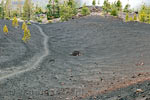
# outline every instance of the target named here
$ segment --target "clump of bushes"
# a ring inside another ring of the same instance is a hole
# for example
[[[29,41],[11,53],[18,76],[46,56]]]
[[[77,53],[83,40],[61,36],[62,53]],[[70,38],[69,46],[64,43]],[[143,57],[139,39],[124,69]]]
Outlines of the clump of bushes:
[[[109,13],[114,16],[118,16],[118,12],[122,11],[122,4],[120,0],[116,0],[118,1],[111,4],[109,4],[111,3],[107,1],[109,0],[105,0],[103,6],[102,5],[103,10],[105,13]]]
[[[61,7],[60,13],[60,17],[62,21],[67,21],[72,18],[73,14],[74,16],[72,8],[66,4],[63,4]]]
[[[7,17],[4,19],[9,20],[10,20],[10,17]]]
[[[114,3],[111,5],[111,9],[110,14],[114,16],[118,16],[118,11],[119,13],[118,8],[116,5],[118,4]]]
[[[85,4],[84,4],[81,10],[81,14],[84,16],[91,14],[90,13],[90,11],[88,7],[87,8]]]
[[[139,17],[138,15],[139,21],[147,23],[150,23],[150,7],[143,5],[139,11]]]
[[[47,7],[47,13],[46,11],[47,15],[47,19],[50,20],[54,18],[56,18],[60,17],[60,9],[59,0],[49,0],[49,4],[48,2],[46,9]],[[68,0],[70,1],[72,0]]]
[[[67,21],[77,14],[77,7],[75,6],[77,6],[74,0],[69,0],[68,2],[64,2],[64,4],[60,6],[60,17],[62,21]]]
[[[111,10],[111,5],[109,1],[108,0],[104,0],[103,6],[102,7],[104,12],[109,13]]]
[[[111,14],[111,15],[116,16],[118,16],[118,12],[117,9],[112,9]]]

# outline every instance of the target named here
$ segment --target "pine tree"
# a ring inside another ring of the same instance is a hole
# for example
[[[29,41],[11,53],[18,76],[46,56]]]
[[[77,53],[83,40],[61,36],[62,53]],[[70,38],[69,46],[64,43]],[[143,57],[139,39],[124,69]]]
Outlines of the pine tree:
[[[122,4],[120,0],[118,0],[116,4],[116,6],[119,12],[120,11],[122,10]]]
[[[149,23],[150,25],[150,14],[147,14],[147,23]]]
[[[133,21],[133,18],[131,17],[130,16],[129,21]]]
[[[18,21],[16,17],[14,17],[12,22],[12,26],[16,27],[20,26],[18,24]]]
[[[100,0],[98,0],[98,5],[100,5]]]
[[[2,0],[0,6],[0,16],[3,20],[4,18],[5,13],[4,8],[4,0]]]
[[[60,6],[60,17],[62,21],[67,21],[68,20],[77,14],[77,5],[75,1],[76,0],[70,0],[66,2],[64,2],[64,4]]]
[[[25,27],[24,34],[24,35],[22,39],[25,43],[29,40],[30,40],[31,36],[30,30],[26,28]]]
[[[108,0],[104,0],[103,7],[102,5],[103,11],[107,13],[111,11],[111,6],[109,1]]]
[[[29,0],[25,0],[25,2],[23,8],[23,16],[25,20],[30,20],[31,16],[31,1]]]
[[[125,20],[126,22],[129,21],[129,16],[127,12],[126,15]]]
[[[92,5],[95,6],[96,5],[96,1],[94,0],[93,0]]]
[[[25,30],[27,27],[26,23],[24,21],[22,25],[22,30]]]
[[[131,5],[127,4],[124,9],[123,11],[127,13],[130,11],[130,6]]]
[[[35,11],[34,10],[35,14],[42,14],[43,10],[42,12],[42,8],[37,5],[36,4]]]
[[[54,6],[53,16],[56,18],[60,17],[60,8],[59,1],[58,0],[54,0],[55,5]]]
[[[61,6],[60,13],[60,17],[62,21],[67,21],[72,18],[73,14],[74,16],[72,8],[69,6],[68,5],[66,2]]]
[[[52,19],[53,14],[52,11],[52,7],[51,0],[49,0],[49,3],[47,5],[47,18],[48,20]]]
[[[134,16],[133,20],[136,21],[137,21],[137,15],[135,13]]]
[[[4,17],[9,18],[11,17],[11,0],[6,0],[5,9],[6,16]]]
[[[3,31],[7,36],[8,32],[8,29],[6,25],[5,25],[3,29]]]
[[[68,7],[69,5],[72,10],[74,15],[78,14],[77,13],[77,2],[76,4],[75,0],[69,0],[68,3],[67,1]]]
[[[84,16],[85,16],[91,13],[90,12],[90,11],[88,7],[86,7],[86,4],[84,4],[81,10],[81,14]]]

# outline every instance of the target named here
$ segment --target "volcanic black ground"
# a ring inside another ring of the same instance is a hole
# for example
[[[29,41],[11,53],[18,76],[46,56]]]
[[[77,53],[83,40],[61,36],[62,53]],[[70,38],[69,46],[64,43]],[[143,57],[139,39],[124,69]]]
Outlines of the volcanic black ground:
[[[0,100],[69,100],[75,99],[80,100],[86,99],[95,100],[115,100],[119,98],[122,100],[130,100],[137,99],[142,96],[140,93],[133,96],[135,91],[132,92],[130,87],[126,88],[103,95],[97,96],[93,96],[101,92],[108,90],[112,87],[118,86],[128,81],[136,81],[138,78],[149,77],[150,67],[149,69],[150,61],[150,25],[142,23],[134,22],[130,22],[126,23],[118,19],[110,17],[106,18],[98,16],[90,16],[72,20],[66,22],[52,24],[36,25],[33,24],[28,27],[31,31],[31,40],[27,43],[23,43],[21,39],[23,35],[23,31],[21,29],[21,22],[19,28],[13,28],[10,21],[0,20],[1,25],[0,36]],[[148,81],[142,85],[134,85],[134,90],[140,88],[144,91],[148,91],[149,86]],[[8,25],[9,32],[8,35],[3,35],[2,28],[4,24]],[[80,56],[74,56],[70,55],[75,51],[80,51]],[[144,92],[146,96],[148,95],[148,92]],[[145,88],[139,87],[141,86]]]

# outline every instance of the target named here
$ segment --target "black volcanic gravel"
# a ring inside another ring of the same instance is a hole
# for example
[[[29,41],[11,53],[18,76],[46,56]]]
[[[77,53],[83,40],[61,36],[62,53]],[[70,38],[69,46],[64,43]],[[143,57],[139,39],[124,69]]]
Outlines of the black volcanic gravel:
[[[141,23],[134,22],[130,22],[126,23],[122,21],[112,17],[108,18],[104,18],[99,16],[89,16],[78,19],[71,20],[66,22],[51,24],[39,25],[43,30],[49,38],[48,44],[49,54],[37,65],[36,69],[31,70],[24,73],[18,74],[5,80],[0,81],[0,100],[72,100],[73,97],[77,97],[77,100],[84,100],[81,96],[91,91],[99,91],[109,87],[111,83],[115,85],[116,82],[131,79],[134,74],[145,72],[150,72],[149,66],[150,64],[150,25]],[[20,40],[23,34],[21,28],[16,29],[11,27],[11,22],[7,21],[0,20],[1,24],[0,26],[2,29],[2,25],[7,24],[10,31],[8,36],[4,36],[2,30],[0,30],[0,48],[4,50],[0,54],[0,78],[3,77],[3,73],[10,71],[10,69],[17,71],[19,67],[19,70],[32,67],[33,66],[28,66],[24,68],[24,65],[30,63],[34,63],[33,58],[37,58],[41,56],[44,52],[42,43],[44,39],[40,32],[38,28],[33,25],[30,26],[32,38],[26,45]],[[134,94],[134,92],[128,92],[132,86],[131,87],[113,92],[112,93],[98,96],[96,100],[113,100],[112,98],[120,95],[121,96],[120,100],[134,100],[134,98],[138,97],[142,94]],[[148,85],[136,85],[132,87],[133,91],[137,88],[144,88],[148,89]],[[80,56],[74,56],[70,55],[75,51],[80,51]],[[143,65],[137,64],[141,62],[145,63]],[[144,95],[148,95],[146,91]],[[143,84],[149,83],[148,81]],[[7,46],[3,44],[7,43]],[[96,99],[88,99],[90,100],[94,100]]]

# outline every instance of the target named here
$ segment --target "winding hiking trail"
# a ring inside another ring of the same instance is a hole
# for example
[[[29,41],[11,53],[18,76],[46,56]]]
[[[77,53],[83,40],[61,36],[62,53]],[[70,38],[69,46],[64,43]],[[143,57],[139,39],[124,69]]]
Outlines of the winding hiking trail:
[[[48,44],[47,43],[49,38],[48,37],[43,31],[41,27],[37,25],[33,24],[34,26],[38,28],[41,34],[44,38],[43,44],[44,46],[44,51],[43,55],[38,58],[33,64],[26,64],[26,66],[32,66],[25,69],[17,71],[13,71],[13,73],[6,75],[2,77],[0,77],[0,81],[4,80],[5,79],[9,78],[22,73],[32,70],[38,67],[38,66],[41,62],[49,53]]]

